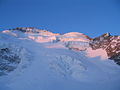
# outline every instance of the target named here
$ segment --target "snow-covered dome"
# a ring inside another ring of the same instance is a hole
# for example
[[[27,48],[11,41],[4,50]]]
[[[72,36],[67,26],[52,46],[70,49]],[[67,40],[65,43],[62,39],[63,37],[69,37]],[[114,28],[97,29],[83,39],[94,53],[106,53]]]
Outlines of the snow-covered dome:
[[[90,38],[86,35],[82,33],[76,32],[72,32],[64,34],[59,37],[60,41],[65,41],[63,42],[68,41],[78,41],[89,42],[90,40]]]

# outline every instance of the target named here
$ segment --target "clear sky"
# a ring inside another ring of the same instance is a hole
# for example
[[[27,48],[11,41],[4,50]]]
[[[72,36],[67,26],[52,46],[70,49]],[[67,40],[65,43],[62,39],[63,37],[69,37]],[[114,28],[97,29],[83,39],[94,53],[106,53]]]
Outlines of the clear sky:
[[[75,32],[79,32],[84,33],[92,37],[98,36],[102,34],[107,32],[111,32],[114,36],[114,34],[120,35],[120,0],[0,0],[0,30],[18,27],[35,27],[40,28],[47,29],[54,32],[58,33]]]

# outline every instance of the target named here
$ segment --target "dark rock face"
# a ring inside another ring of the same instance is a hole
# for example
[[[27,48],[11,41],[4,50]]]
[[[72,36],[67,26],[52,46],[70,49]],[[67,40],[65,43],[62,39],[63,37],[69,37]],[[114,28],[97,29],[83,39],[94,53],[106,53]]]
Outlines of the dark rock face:
[[[94,51],[95,50],[101,48],[105,49],[108,45],[109,45],[111,36],[108,32],[107,34],[103,34],[102,36],[97,37],[92,40],[91,39],[90,45]]]
[[[20,31],[24,33],[26,32],[29,33],[40,33],[41,31],[44,32],[49,32],[47,30],[39,29],[32,27],[16,27],[18,28],[10,29],[11,30],[16,31],[14,30]]]
[[[0,48],[0,76],[3,75],[4,75],[8,72],[10,72],[14,70],[14,68],[15,70],[18,64],[19,64],[21,60],[19,56],[14,52],[10,49],[8,48]]]
[[[95,50],[101,48],[105,50],[106,50],[107,54],[109,58],[110,59],[114,60],[116,63],[120,65],[120,36],[113,36],[108,33],[105,33],[107,34],[103,34],[102,36],[97,37],[92,40],[91,39],[90,45],[94,51]]]

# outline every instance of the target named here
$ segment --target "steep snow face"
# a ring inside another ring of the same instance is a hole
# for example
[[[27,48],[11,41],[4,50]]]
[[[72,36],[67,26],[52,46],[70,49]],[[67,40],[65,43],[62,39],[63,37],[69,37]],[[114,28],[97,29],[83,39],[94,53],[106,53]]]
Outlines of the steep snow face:
[[[22,40],[21,45],[23,45],[24,48],[28,49],[31,53],[33,57],[33,59],[30,66],[27,67],[22,73],[17,75],[17,73],[20,71],[17,69],[7,76],[7,79],[9,80],[5,80],[7,84],[5,84],[0,88],[5,88],[5,89],[2,90],[31,90],[35,89],[40,90],[54,90],[52,89],[59,90],[81,90],[79,89],[86,90],[92,89],[97,90],[119,90],[119,84],[120,78],[118,77],[120,73],[120,67],[119,67],[113,62],[108,60],[104,61],[103,61],[99,58],[95,57],[91,58],[86,57],[84,52],[76,52],[66,49],[62,48],[46,48],[44,45],[44,43],[37,43],[33,41],[26,40]],[[5,86],[4,85],[8,85],[6,89]],[[4,81],[4,79],[1,80]],[[0,77],[3,78],[5,77]],[[87,89],[86,87],[87,84]]]
[[[21,47],[18,43],[19,42],[20,44],[20,42],[21,41],[17,40],[18,41],[17,43],[15,39],[15,38],[12,37],[8,35],[4,34],[1,33],[0,36],[0,76],[9,74],[9,73],[13,71],[20,66],[18,65],[21,64],[22,64],[20,67],[21,69],[25,67],[23,66],[26,66],[28,62],[28,58],[29,54],[25,48]],[[11,41],[12,39],[12,43]]]
[[[9,56],[16,54],[20,57],[20,63],[15,64],[18,59],[14,59],[15,67],[15,69],[7,74],[7,75],[0,76],[0,90],[53,90],[81,90],[79,89],[86,90],[119,90],[120,88],[119,84],[120,82],[120,67],[112,61],[107,59],[106,60],[106,55],[103,51],[103,49],[96,50],[92,50],[90,46],[89,45],[89,41],[85,40],[76,41],[75,39],[72,41],[63,41],[57,40],[60,36],[64,36],[65,35],[41,34],[40,36],[40,32],[45,32],[43,31],[38,31],[33,28],[24,28],[19,30],[22,30],[20,31],[16,30],[5,31],[1,33],[0,34],[0,42],[4,44],[0,44],[1,55],[7,55],[3,53],[5,53]],[[7,61],[7,65],[5,64],[7,66],[11,65],[12,62],[5,58],[1,59],[0,59],[2,62]],[[72,37],[76,37],[76,36],[76,32],[71,34],[66,35]],[[57,39],[49,41],[48,37],[53,37],[53,36]],[[83,39],[87,37],[80,36],[83,34],[79,34],[77,37],[79,37]],[[38,37],[42,37],[42,39],[38,39],[41,41],[36,41]],[[43,42],[45,37],[47,42]],[[8,50],[10,50],[10,53],[8,53]],[[31,35],[33,39],[30,38]],[[73,49],[74,50],[69,50],[69,49]],[[7,47],[8,49],[5,48]]]

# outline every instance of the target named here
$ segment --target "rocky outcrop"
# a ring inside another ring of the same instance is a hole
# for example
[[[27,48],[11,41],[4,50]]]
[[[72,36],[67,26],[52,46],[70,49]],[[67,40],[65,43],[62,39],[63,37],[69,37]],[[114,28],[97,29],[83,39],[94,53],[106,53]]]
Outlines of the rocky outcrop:
[[[28,32],[35,33],[39,33],[41,31],[33,27],[18,27],[10,30],[15,30],[23,32]],[[44,31],[45,31],[45,30],[44,29]]]
[[[13,50],[9,48],[0,48],[0,76],[6,74],[8,72],[10,72],[14,70],[15,68],[16,70],[17,65],[20,63],[21,59],[14,51],[13,53]]]
[[[90,45],[94,51],[95,50],[101,48],[105,50],[106,51],[109,58],[110,59],[114,60],[116,63],[120,65],[120,36],[113,36],[109,34],[111,33],[105,33],[107,34],[103,34],[102,36],[97,37],[90,41]]]

